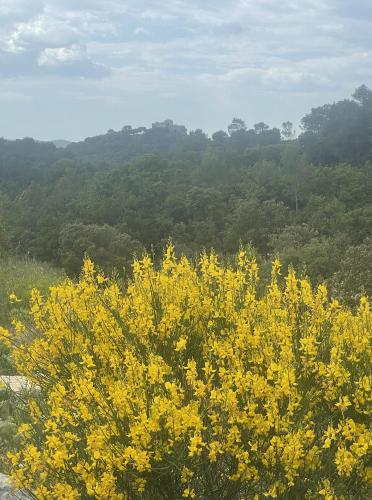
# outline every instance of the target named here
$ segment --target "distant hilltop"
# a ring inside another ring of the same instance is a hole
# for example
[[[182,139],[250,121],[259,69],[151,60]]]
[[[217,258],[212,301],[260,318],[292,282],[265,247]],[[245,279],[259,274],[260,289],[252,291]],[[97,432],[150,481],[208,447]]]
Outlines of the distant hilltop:
[[[72,142],[65,140],[53,140],[55,141],[50,141],[58,148],[65,148]]]

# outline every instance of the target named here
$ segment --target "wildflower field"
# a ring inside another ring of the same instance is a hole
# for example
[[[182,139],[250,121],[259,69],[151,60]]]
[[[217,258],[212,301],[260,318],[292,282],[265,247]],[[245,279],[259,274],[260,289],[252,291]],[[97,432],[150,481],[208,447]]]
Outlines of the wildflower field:
[[[241,250],[233,265],[221,265],[215,254],[203,254],[196,266],[185,258],[176,259],[170,245],[159,268],[147,257],[133,263],[133,277],[125,290],[96,271],[91,261],[86,260],[79,282],[68,281],[53,287],[45,298],[34,289],[31,302],[33,327],[15,322],[16,336],[2,328],[0,336],[12,349],[19,374],[26,375],[36,387],[28,396],[26,416],[18,429],[20,445],[9,454],[10,472],[15,485],[38,499],[224,499],[228,500],[276,498],[301,499],[370,498],[372,475],[370,459],[371,372],[370,368],[372,317],[367,298],[363,298],[354,312],[329,299],[323,284],[313,291],[308,280],[297,278],[293,269],[282,278],[278,260],[273,262],[271,282],[263,293],[258,294],[259,276],[256,260]]]

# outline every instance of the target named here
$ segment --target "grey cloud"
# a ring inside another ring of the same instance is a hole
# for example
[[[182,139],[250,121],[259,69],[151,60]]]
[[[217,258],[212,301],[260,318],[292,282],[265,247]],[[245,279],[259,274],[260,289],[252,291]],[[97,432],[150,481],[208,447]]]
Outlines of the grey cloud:
[[[350,94],[355,85],[371,81],[372,19],[372,4],[369,0],[246,0],[83,0],[3,0],[0,4],[0,79],[20,77],[39,85],[42,80],[61,95],[68,86],[71,101],[81,104],[90,100],[109,107],[113,101],[133,111],[133,121],[137,120],[134,103],[147,103],[147,111],[155,119],[161,103],[170,115],[179,112],[179,121],[191,111],[191,103],[196,103],[194,113],[204,119],[203,101],[210,116],[204,123],[217,118],[213,108],[217,103],[229,114],[235,114],[235,101],[257,113],[259,97],[263,91],[284,100],[289,92],[304,96],[298,102],[298,110],[312,99],[323,99],[335,91],[335,98]],[[113,104],[110,113],[114,116],[117,109]],[[56,80],[65,82],[53,88]],[[22,95],[22,82],[17,92]],[[257,101],[257,108],[251,101]]]
[[[35,78],[53,76],[57,76],[67,78],[77,77],[88,78],[103,78],[111,75],[111,69],[101,63],[96,63],[89,58],[85,50],[77,50],[73,47],[63,47],[43,50],[41,53],[36,50],[14,54],[7,52],[0,52],[0,78],[13,78],[26,77]]]
[[[4,77],[46,75],[55,74],[73,77],[99,78],[110,74],[110,69],[100,61],[94,61],[86,52],[72,58],[56,58],[52,64],[53,55],[76,54],[76,47],[81,46],[93,37],[105,35],[115,29],[113,25],[100,20],[99,16],[93,12],[84,10],[72,11],[61,8],[56,10],[57,2],[50,1],[36,2],[32,10],[28,5],[34,3],[20,0],[7,0],[1,4],[0,13],[0,76]]]

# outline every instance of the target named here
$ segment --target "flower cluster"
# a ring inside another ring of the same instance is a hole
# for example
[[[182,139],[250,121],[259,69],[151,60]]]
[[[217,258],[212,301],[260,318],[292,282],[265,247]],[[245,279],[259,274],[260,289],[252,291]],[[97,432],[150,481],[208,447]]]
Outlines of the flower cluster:
[[[185,258],[176,259],[170,245],[158,270],[149,257],[133,263],[133,278],[124,291],[115,283],[98,274],[89,259],[85,263],[79,283],[68,281],[51,289],[50,296],[44,299],[34,290],[31,305],[35,326],[40,335],[17,346],[14,355],[19,371],[40,388],[29,401],[30,419],[18,428],[22,447],[10,456],[12,478],[16,485],[27,489],[38,499],[145,499],[186,498],[213,499],[316,498],[362,498],[371,484],[370,452],[371,434],[368,425],[371,413],[370,342],[372,318],[367,299],[363,298],[355,314],[327,298],[327,289],[321,284],[314,292],[307,280],[297,278],[293,270],[281,282],[279,261],[273,262],[271,283],[262,296],[257,296],[258,268],[255,259],[240,251],[233,266],[222,266],[215,254],[203,254],[196,266]]]

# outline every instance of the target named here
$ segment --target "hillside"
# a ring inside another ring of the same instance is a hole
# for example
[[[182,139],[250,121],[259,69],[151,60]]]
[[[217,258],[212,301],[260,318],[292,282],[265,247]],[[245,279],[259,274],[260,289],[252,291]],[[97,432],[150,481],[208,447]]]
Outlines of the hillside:
[[[363,85],[354,93],[353,98],[311,110],[302,120],[303,132],[294,140],[291,124],[284,122],[282,132],[261,122],[249,129],[242,119],[234,119],[226,132],[219,131],[209,137],[200,130],[191,131],[168,120],[156,123],[149,129],[126,126],[121,130],[70,144],[65,149],[28,139],[13,141],[0,140],[0,241],[2,254],[17,252],[62,267],[72,276],[78,274],[84,254],[88,254],[107,271],[129,269],[133,253],[140,254],[145,248],[159,258],[168,238],[172,239],[178,251],[193,256],[202,249],[213,247],[227,258],[241,245],[253,245],[266,269],[266,262],[278,253],[286,267],[291,263],[315,282],[328,281],[334,294],[354,302],[363,291],[371,294],[372,180],[371,146],[372,92]]]

